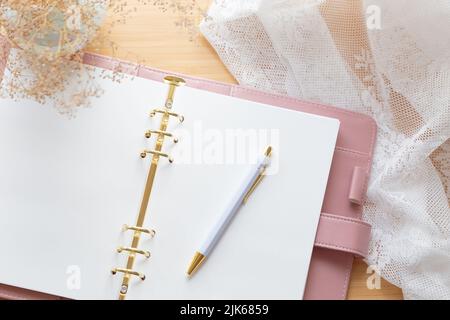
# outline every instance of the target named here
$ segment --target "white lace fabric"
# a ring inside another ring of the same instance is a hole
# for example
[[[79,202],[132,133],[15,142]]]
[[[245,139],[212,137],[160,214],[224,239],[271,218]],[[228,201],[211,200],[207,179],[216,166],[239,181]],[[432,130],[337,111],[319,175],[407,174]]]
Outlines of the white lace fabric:
[[[404,297],[408,299],[450,299],[450,36],[450,0],[339,0],[215,0],[201,26],[201,31],[213,46],[230,71],[242,85],[352,110],[370,115],[376,120],[379,129],[372,171],[363,218],[373,226],[368,263],[376,266],[384,278],[403,289]],[[368,19],[379,17],[379,28],[368,28]]]

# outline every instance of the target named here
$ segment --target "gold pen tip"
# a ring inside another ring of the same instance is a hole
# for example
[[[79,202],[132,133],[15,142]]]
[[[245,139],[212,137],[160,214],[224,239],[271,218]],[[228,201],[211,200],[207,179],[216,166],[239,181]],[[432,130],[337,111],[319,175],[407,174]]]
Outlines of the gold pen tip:
[[[206,257],[201,253],[197,251],[192,259],[190,264],[186,273],[187,273],[188,278],[192,277],[192,276],[200,266],[202,264]]]
[[[268,146],[265,153],[265,157],[266,155],[267,157],[271,156],[272,152],[272,146]]]

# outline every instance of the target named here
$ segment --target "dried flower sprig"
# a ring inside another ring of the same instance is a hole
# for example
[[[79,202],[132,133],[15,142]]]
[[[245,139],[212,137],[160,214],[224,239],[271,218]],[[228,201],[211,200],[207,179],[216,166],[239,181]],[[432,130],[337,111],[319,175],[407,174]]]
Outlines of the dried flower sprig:
[[[125,0],[2,0],[0,4],[0,33],[8,42],[10,47],[14,48],[14,56],[7,57],[9,50],[3,46],[0,58],[6,62],[6,68],[9,73],[8,81],[3,81],[2,95],[15,99],[26,98],[42,103],[52,100],[60,112],[71,114],[78,107],[90,105],[91,98],[101,94],[101,88],[96,86],[92,68],[87,67],[82,63],[83,57],[83,49],[93,39],[101,25],[107,12],[113,12],[113,19],[109,19],[110,28],[117,23],[124,22],[130,11]],[[106,39],[97,39],[101,44],[115,46],[112,42]]]
[[[113,54],[120,48],[110,39],[110,32],[116,24],[125,23],[137,8],[129,5],[127,0],[1,0],[0,5],[0,36],[4,37],[14,50],[14,56],[10,56],[8,48],[0,45],[0,63],[6,61],[6,69],[9,73],[8,81],[4,81],[0,95],[15,99],[31,99],[41,103],[52,101],[60,113],[72,115],[77,108],[90,105],[91,98],[100,96],[102,90],[96,83],[93,69],[83,64],[83,49],[89,45],[91,51],[93,47],[110,47]],[[201,10],[195,0],[167,0],[163,1],[135,0],[140,5],[153,5],[164,11],[171,10],[178,14],[177,25],[186,29],[191,36],[197,29],[198,10]],[[106,72],[101,76],[109,77],[114,81],[120,81],[124,75],[118,70],[113,70],[113,76]],[[107,33],[96,34],[102,24]],[[111,13],[108,19],[104,19],[107,13]]]
[[[153,5],[163,12],[170,11],[176,15],[175,25],[181,29],[185,30],[188,34],[191,41],[193,41],[196,39],[199,32],[198,25],[202,19],[208,19],[207,12],[205,8],[209,5],[211,1],[191,0],[186,0],[182,1],[176,0],[153,0]]]

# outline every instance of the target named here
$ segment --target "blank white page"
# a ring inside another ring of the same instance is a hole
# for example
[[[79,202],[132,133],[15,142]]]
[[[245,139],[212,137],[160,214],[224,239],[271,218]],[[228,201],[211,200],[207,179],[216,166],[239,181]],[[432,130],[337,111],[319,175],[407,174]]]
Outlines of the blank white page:
[[[144,226],[157,230],[153,240],[142,234],[140,248],[151,251],[152,256],[148,260],[138,254],[134,269],[147,275],[145,282],[133,276],[127,299],[298,299],[302,297],[339,126],[338,120],[302,113],[181,86],[176,92],[173,111],[185,115],[185,121],[180,124],[174,117],[170,120],[168,130],[176,133],[180,139],[178,145],[166,138],[163,151],[173,154],[176,162],[169,164],[164,157],[160,160]],[[76,299],[117,299],[123,275],[111,275],[112,267],[125,267],[126,254],[116,252],[117,246],[130,246],[132,232],[121,232],[122,224],[133,225],[136,221],[151,158],[141,159],[139,155],[141,149],[154,147],[154,140],[144,138],[146,129],[158,129],[161,117],[149,118],[147,112],[165,102],[167,85],[149,80],[137,78],[124,80],[119,84],[106,79],[99,80],[105,93],[93,102],[92,107],[79,110],[74,120],[58,114],[51,105],[42,105],[29,101],[0,100],[0,241],[3,245],[0,266],[0,283],[12,285]],[[268,144],[273,146],[273,160],[269,174],[238,213],[212,254],[190,280],[185,273],[191,258],[224,208],[249,168],[253,157],[261,156]]]

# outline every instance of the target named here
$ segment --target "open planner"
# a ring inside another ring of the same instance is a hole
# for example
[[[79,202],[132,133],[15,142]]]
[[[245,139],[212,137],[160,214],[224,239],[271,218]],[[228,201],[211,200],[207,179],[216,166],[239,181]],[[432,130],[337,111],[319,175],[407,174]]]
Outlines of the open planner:
[[[0,100],[0,240],[3,244],[0,283],[74,299],[302,299],[340,123],[337,119],[300,112],[184,86],[183,79],[168,75],[163,82],[137,77],[123,79],[119,84],[99,75],[104,69],[94,67],[104,94],[93,101],[92,107],[79,110],[73,119],[59,113],[49,105],[40,105],[31,101]],[[237,215],[212,254],[195,277],[186,278],[186,269],[195,250],[208,232],[250,166],[269,144],[273,149],[272,162],[263,181]]]

